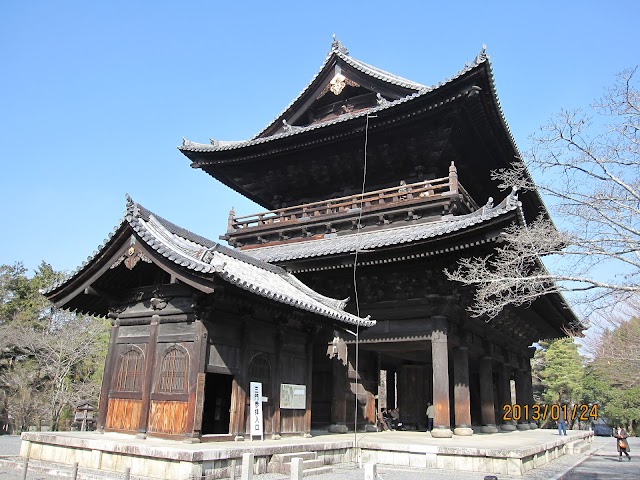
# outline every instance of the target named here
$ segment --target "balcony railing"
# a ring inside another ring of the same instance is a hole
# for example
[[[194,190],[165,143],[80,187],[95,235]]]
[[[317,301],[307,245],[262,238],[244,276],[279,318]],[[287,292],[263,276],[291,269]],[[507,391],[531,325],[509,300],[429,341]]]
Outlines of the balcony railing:
[[[318,221],[328,218],[352,214],[362,208],[363,213],[406,204],[425,203],[438,200],[456,194],[469,211],[476,211],[479,207],[462,186],[458,182],[456,166],[452,163],[449,169],[449,176],[410,184],[402,183],[398,186],[347,196],[268,211],[246,216],[235,216],[234,210],[230,211],[227,233],[233,235],[252,230],[259,230],[263,227],[284,227],[301,222]]]

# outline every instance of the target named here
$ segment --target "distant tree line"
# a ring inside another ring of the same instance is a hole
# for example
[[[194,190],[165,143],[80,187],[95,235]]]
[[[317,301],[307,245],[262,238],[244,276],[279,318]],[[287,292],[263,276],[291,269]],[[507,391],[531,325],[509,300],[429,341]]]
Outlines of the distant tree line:
[[[600,335],[586,342],[585,348],[589,358],[581,356],[575,339],[571,337],[540,343],[540,348],[534,356],[532,363],[534,379],[535,400],[540,404],[597,405],[598,415],[610,426],[623,425],[628,431],[636,434],[640,433],[640,320],[639,311],[636,307],[635,314],[621,320],[611,320],[611,328],[603,330]],[[542,426],[556,426],[551,420],[547,419]],[[576,422],[569,422],[571,427]]]
[[[61,278],[62,274],[53,270],[51,266],[43,262],[31,277],[22,263],[0,266],[0,421],[5,431],[21,432],[34,425],[37,429],[48,428],[52,430],[68,429],[72,421],[75,408],[81,401],[97,404],[108,340],[109,324],[107,320],[73,313],[57,309],[39,292]]]

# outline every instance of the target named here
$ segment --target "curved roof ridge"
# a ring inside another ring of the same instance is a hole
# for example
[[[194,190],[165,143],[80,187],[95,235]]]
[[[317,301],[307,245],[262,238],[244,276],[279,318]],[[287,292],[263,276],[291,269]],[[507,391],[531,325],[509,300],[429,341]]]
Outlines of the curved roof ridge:
[[[435,85],[429,86],[422,85],[422,88],[415,92],[399,99],[353,113],[348,113],[333,119],[274,134],[266,137],[259,136],[278,120],[308,89],[324,67],[332,54],[339,55],[337,51],[331,50],[321,69],[295,100],[266,127],[254,137],[243,141],[227,142],[218,142],[214,144],[207,144],[191,141],[184,138],[182,145],[177,148],[182,151],[207,152],[233,150],[247,146],[262,144],[277,140],[281,138],[300,134],[371,114],[386,110],[420,97],[448,84],[465,74],[469,71],[485,62],[489,68],[490,78],[493,86],[493,77],[489,57],[486,53],[486,47],[483,46],[483,50],[476,56],[473,62],[466,62],[463,68],[453,75]],[[500,110],[501,118],[505,119],[498,100],[497,106]],[[444,103],[448,103],[452,99],[447,99]],[[511,135],[512,143],[516,146]],[[493,90],[495,95],[495,86]]]
[[[307,84],[293,100],[268,124],[249,140],[254,140],[259,138],[263,133],[276,123],[278,119],[282,117],[309,89],[310,87],[319,76],[325,68],[334,54],[335,52],[332,46],[332,48],[327,54],[322,64],[315,74]]]
[[[323,295],[312,289],[305,284],[292,274],[288,272],[282,276],[290,283],[297,288],[303,291],[313,298],[323,303],[328,304],[335,308],[339,310],[344,310],[350,298],[349,296],[345,299],[337,299]]]
[[[418,91],[428,87],[427,86],[381,69],[342,52],[338,51],[335,54],[346,63],[363,72],[381,80],[386,81],[389,83]]]

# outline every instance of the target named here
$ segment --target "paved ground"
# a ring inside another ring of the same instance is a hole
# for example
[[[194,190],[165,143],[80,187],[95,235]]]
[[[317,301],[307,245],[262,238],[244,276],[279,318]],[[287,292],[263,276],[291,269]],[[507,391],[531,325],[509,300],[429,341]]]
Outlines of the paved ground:
[[[499,480],[595,480],[640,479],[639,457],[630,461],[618,462],[614,439],[607,437],[596,437],[591,451],[581,455],[566,455],[540,468],[534,470],[520,477],[503,475],[497,475]],[[482,473],[438,470],[429,470],[427,477],[424,469],[412,469],[404,467],[388,468],[379,467],[378,472],[378,480],[423,480],[427,478],[446,480],[483,480],[487,474]],[[0,463],[0,480],[21,480],[20,464],[14,458],[19,452],[20,438],[16,436],[0,436],[0,460],[6,460]],[[311,477],[315,480],[362,480],[365,472],[354,464],[334,466],[333,473]],[[71,477],[70,469],[51,470],[51,465],[38,464],[29,472],[28,480],[47,480]],[[107,474],[80,471],[79,479],[110,479],[123,478],[123,475]],[[285,480],[289,477],[279,474],[254,475],[254,480]],[[630,443],[632,457],[635,452],[640,452],[640,438],[631,438]],[[15,461],[8,464],[10,458]],[[86,477],[85,473],[94,474]]]

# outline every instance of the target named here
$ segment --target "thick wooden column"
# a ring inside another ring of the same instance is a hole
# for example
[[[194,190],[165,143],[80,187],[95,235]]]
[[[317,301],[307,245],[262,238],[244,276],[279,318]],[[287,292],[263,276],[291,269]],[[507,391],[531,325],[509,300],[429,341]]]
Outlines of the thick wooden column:
[[[156,315],[151,316],[150,333],[145,355],[145,366],[144,375],[142,378],[142,401],[139,425],[137,437],[142,438],[146,438],[150,409],[150,397],[152,386],[152,382],[154,375],[153,369],[154,365],[156,350],[160,317]]]
[[[306,343],[306,350],[307,354],[306,363],[306,377],[305,381],[306,385],[306,409],[304,419],[304,437],[311,438],[312,391],[313,351],[313,337],[310,333],[307,338]]]
[[[527,364],[524,373],[525,388],[526,387],[527,402],[529,407],[529,423],[530,429],[537,429],[538,427],[537,423],[530,419],[533,406],[535,403],[533,395],[532,372],[530,368],[530,364],[529,360],[525,360]]]
[[[433,401],[435,409],[434,428],[431,433],[433,437],[440,438],[449,438],[453,436],[450,427],[449,379],[448,357],[447,322],[446,317],[434,316],[434,330],[432,334],[432,341],[433,387]]]
[[[484,356],[480,362],[480,394],[481,400],[482,430],[483,433],[496,433],[498,430],[496,426],[495,415],[495,410],[493,390],[493,382],[492,361],[492,357]]]
[[[524,414],[524,406],[528,404],[529,400],[528,399],[526,383],[526,376],[524,370],[518,367],[515,372],[516,405],[520,407],[520,411],[521,415],[519,420],[517,422],[517,426],[518,430],[529,430],[530,428],[528,421]]]
[[[333,433],[345,433],[349,430],[346,424],[346,392],[348,377],[348,371],[347,348],[345,343],[339,336],[335,335],[332,347],[333,351],[332,364],[332,374],[333,378],[332,387],[331,424],[328,430]]]
[[[468,349],[464,345],[454,350],[453,366],[454,372],[454,385],[455,425],[454,434],[467,436],[474,434],[471,425],[469,381],[468,358]]]
[[[116,350],[119,325],[119,319],[114,319],[110,332],[110,337],[107,354],[105,369],[103,375],[102,383],[99,400],[98,417],[97,429],[100,433],[104,433],[104,429],[106,422],[107,410],[108,408],[109,392],[111,388],[111,383],[118,359],[116,355]]]
[[[510,415],[511,411],[503,409],[505,405],[512,405],[511,392],[511,387],[510,383],[512,370],[510,366],[503,364],[500,372],[498,389],[500,398],[500,418],[501,424],[500,429],[504,431],[512,431],[516,429],[516,424],[513,420],[505,421],[504,419],[505,413]]]

